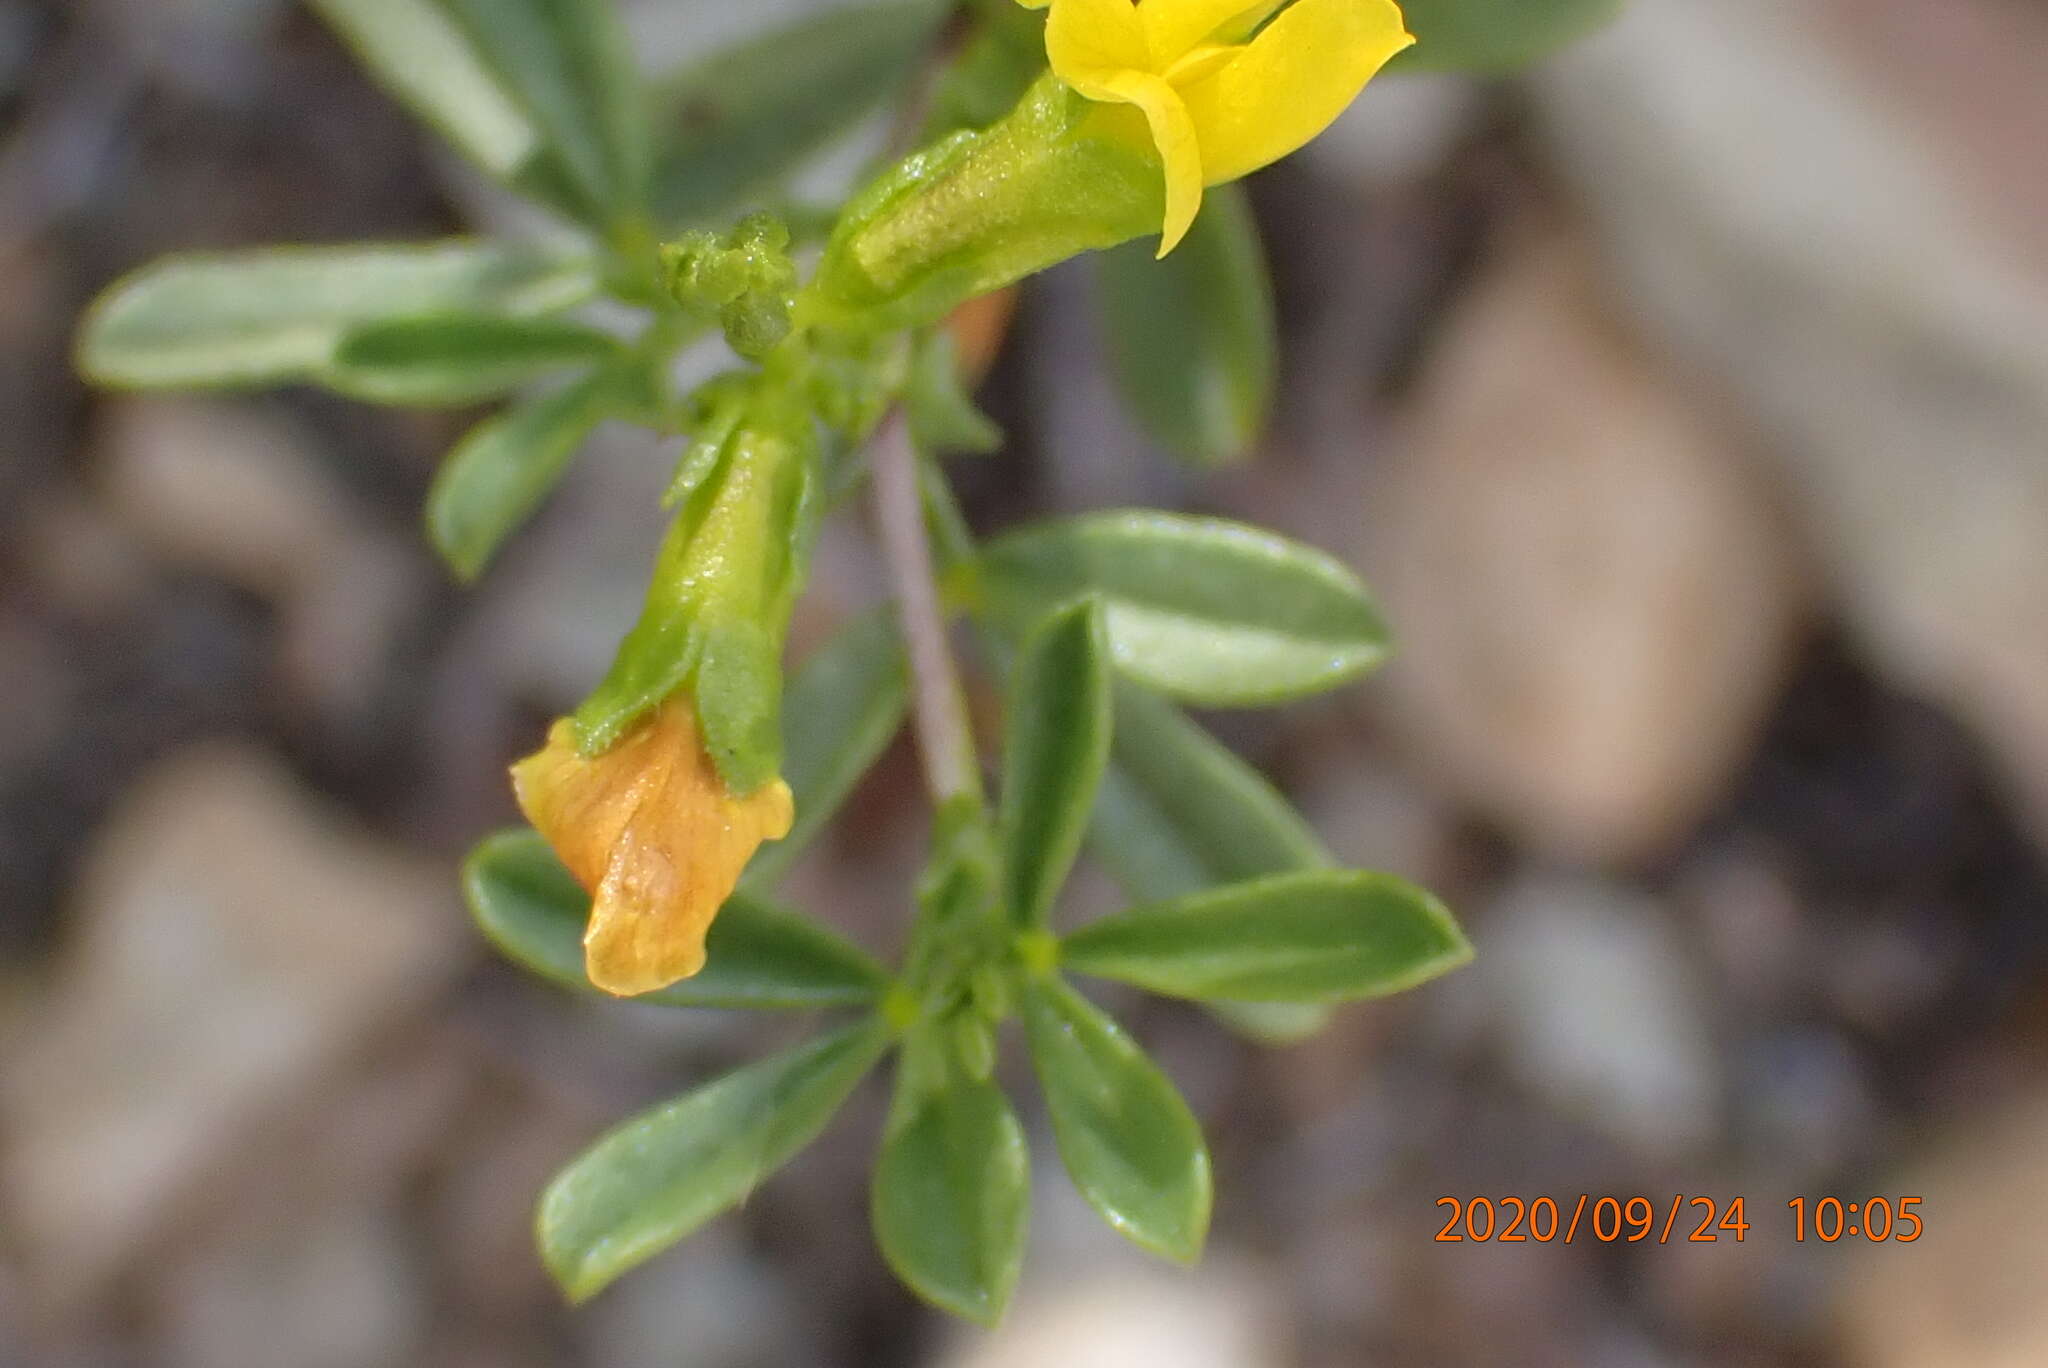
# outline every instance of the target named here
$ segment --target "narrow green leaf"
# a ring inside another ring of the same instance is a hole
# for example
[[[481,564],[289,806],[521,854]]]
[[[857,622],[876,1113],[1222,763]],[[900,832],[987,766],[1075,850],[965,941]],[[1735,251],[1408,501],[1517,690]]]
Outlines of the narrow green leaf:
[[[1326,867],[1333,863],[1308,825],[1263,776],[1165,700],[1137,686],[1123,682],[1115,691],[1115,731],[1111,764],[1098,799],[1092,834],[1095,851],[1132,899],[1159,901],[1268,874]]]
[[[1121,1027],[1055,977],[1036,980],[1025,991],[1024,1016],[1032,1059],[1046,1097],[1059,1152],[1075,1186],[1113,1228],[1148,1250],[1185,1262],[1199,1257],[1211,1214],[1212,1184],[1208,1152],[1196,1120],[1175,1088]]]
[[[1019,926],[1043,925],[1078,853],[1111,745],[1111,669],[1099,605],[1090,598],[1054,613],[1026,640],[1011,674],[999,819],[1008,911]]]
[[[479,423],[449,452],[429,493],[426,510],[428,530],[433,543],[457,576],[466,581],[479,576],[504,539],[528,519],[564,474],[570,461],[596,427],[614,412],[626,382],[617,372],[603,369],[545,397],[523,403]]]
[[[1329,867],[1332,862],[1309,826],[1264,777],[1166,701],[1134,684],[1120,683],[1116,691],[1116,725],[1111,761],[1098,797],[1090,837],[1092,851],[1134,901],[1155,902],[1272,873]],[[1207,1007],[1239,1033],[1267,1043],[1287,1043],[1311,1036],[1328,1022],[1327,1007],[1286,1003],[1210,1002]]]
[[[1206,1010],[1239,1036],[1263,1045],[1279,1046],[1299,1042],[1319,1033],[1330,1022],[1330,1006],[1314,1003],[1264,1002],[1212,999],[1201,1003]]]
[[[1076,971],[1129,982],[1163,994],[1197,999],[1329,1003],[1378,997],[1418,985],[1470,960],[1471,947],[1446,909],[1428,893],[1392,876],[1358,871],[1329,870],[1280,875],[1217,889],[1098,920],[1063,941],[1062,964]]]
[[[618,357],[623,349],[617,337],[569,320],[504,318],[481,315],[447,314],[369,324],[347,333],[320,378],[328,388],[367,401],[394,405],[461,406],[504,395],[550,372]]]
[[[1536,61],[1612,19],[1621,10],[1622,0],[1401,0],[1408,29],[1419,41],[1395,60],[1402,68],[1490,73],[1508,72]]]
[[[945,329],[936,329],[919,340],[903,402],[913,437],[920,451],[934,456],[952,453],[988,454],[1001,448],[1004,431],[976,406],[959,363],[954,336]]]
[[[648,161],[648,113],[627,35],[611,0],[440,0],[482,58],[542,136],[599,222],[615,225],[635,217],[643,207]]]
[[[653,199],[656,221],[669,228],[727,218],[900,90],[949,7],[931,0],[891,0],[819,15],[718,54],[672,78],[656,91],[654,119],[668,141],[654,171]]]
[[[744,1201],[759,1183],[815,1138],[887,1047],[890,1031],[879,1019],[871,1019],[749,1066],[658,1107],[611,1131],[555,1177],[541,1199],[536,1222],[539,1247],[547,1267],[572,1300],[585,1301],[623,1273],[682,1239],[716,1216]]]
[[[1102,596],[1111,651],[1123,674],[1185,701],[1214,707],[1275,703],[1335,687],[1379,663],[1386,651],[1387,631],[1365,587],[1336,559],[1270,532],[1237,523],[1148,511],[1112,511],[1036,525],[1001,538],[986,550],[982,582],[992,612],[1010,623],[1032,620],[1048,607],[1091,592]]]
[[[1148,241],[1132,242],[1097,258],[1106,340],[1121,395],[1133,415],[1152,438],[1179,456],[1209,466],[1246,457],[1264,427],[1272,405],[1278,341],[1272,291],[1255,221],[1240,187],[1226,184],[1207,191],[1200,215],[1177,251],[1161,261]]]
[[[488,172],[508,184],[532,176],[546,155],[540,134],[481,59],[467,37],[437,0],[308,0],[312,7],[325,18],[387,91]]]
[[[742,891],[724,903],[709,932],[705,967],[698,975],[632,1001],[667,1006],[790,1010],[870,1004],[879,998],[889,982],[885,970],[863,951],[816,923]],[[585,976],[582,940],[591,900],[535,831],[515,827],[480,842],[464,864],[463,885],[472,914],[486,937],[511,959],[557,984],[597,993]]]
[[[956,1077],[908,1105],[882,1145],[871,1191],[871,1222],[884,1257],[898,1277],[924,1299],[949,1312],[991,1327],[1000,1319],[1016,1283],[1026,1246],[1029,1187],[1029,1153],[1024,1131],[1003,1092],[993,1084]]]
[[[374,322],[453,312],[520,318],[563,310],[591,298],[598,284],[589,259],[520,251],[465,239],[425,245],[272,248],[164,259],[118,282],[99,298],[84,322],[77,351],[82,372],[99,384],[137,388],[252,387],[314,377],[332,362],[336,349],[351,330]]]
[[[848,624],[810,657],[791,680],[783,697],[783,776],[793,792],[796,814],[790,833],[780,841],[764,845],[747,868],[745,885],[764,889],[773,885],[828,823],[854,787],[901,728],[908,698],[907,669],[899,633],[892,615],[879,610]]]
[[[975,11],[976,26],[954,60],[945,67],[932,93],[931,108],[919,142],[927,145],[961,129],[979,129],[994,124],[1012,109],[1046,68],[1045,15],[1011,3],[982,3],[968,7]]]

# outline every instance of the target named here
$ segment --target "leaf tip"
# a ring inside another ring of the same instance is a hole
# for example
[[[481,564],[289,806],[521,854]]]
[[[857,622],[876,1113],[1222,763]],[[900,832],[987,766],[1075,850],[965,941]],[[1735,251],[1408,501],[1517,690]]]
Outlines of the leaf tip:
[[[1158,1229],[1142,1231],[1127,1227],[1119,1227],[1120,1232],[1144,1249],[1173,1263],[1186,1267],[1198,1264],[1205,1250],[1210,1221],[1211,1198],[1208,1186],[1204,1184],[1199,1208],[1190,1213],[1186,1225],[1178,1229]]]
[[[478,547],[455,522],[441,503],[430,495],[426,517],[428,537],[440,560],[456,583],[465,588],[472,587],[488,565],[489,552]]]
[[[1445,948],[1439,959],[1438,973],[1447,973],[1469,965],[1476,959],[1476,947],[1447,909],[1440,909],[1445,940]]]
[[[580,1307],[602,1290],[609,1280],[603,1273],[591,1271],[587,1259],[577,1252],[566,1248],[553,1238],[553,1209],[559,1200],[560,1175],[543,1192],[536,1205],[534,1219],[534,1243],[541,1262],[549,1277],[566,1302],[573,1307]]]
[[[487,881],[490,867],[504,847],[505,838],[513,833],[509,831],[499,831],[483,838],[465,856],[459,868],[458,877],[464,900],[472,919],[489,936],[491,928]]]

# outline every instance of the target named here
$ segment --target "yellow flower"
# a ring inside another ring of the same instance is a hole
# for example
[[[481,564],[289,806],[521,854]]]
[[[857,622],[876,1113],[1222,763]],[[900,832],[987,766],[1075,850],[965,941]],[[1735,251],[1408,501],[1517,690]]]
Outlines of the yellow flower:
[[[793,795],[779,778],[744,798],[729,794],[699,736],[687,697],[678,693],[604,753],[588,758],[579,753],[571,720],[557,720],[544,748],[512,767],[513,784],[522,810],[594,900],[584,940],[587,977],[599,988],[622,997],[649,992],[695,974],[703,967],[705,933],[761,841],[786,836],[793,818]]]
[[[1019,0],[1029,8],[1051,7],[1045,39],[1050,65],[1058,77],[1090,100],[1136,107],[1145,127],[1129,130],[1150,140],[1165,168],[1166,206],[1160,257],[1177,245],[1197,216],[1204,187],[1237,179],[1296,150],[1326,129],[1388,60],[1414,41],[1394,0],[1060,0]]]

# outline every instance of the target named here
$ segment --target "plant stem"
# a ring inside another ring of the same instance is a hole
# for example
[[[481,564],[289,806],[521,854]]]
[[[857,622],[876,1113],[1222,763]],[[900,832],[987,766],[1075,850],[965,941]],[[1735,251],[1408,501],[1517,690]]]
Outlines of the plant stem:
[[[871,460],[874,506],[887,572],[898,607],[899,628],[908,652],[913,694],[913,718],[927,785],[936,804],[965,796],[981,801],[982,789],[966,707],[954,662],[936,584],[919,486],[918,459],[904,418],[897,412],[884,421],[872,441]]]

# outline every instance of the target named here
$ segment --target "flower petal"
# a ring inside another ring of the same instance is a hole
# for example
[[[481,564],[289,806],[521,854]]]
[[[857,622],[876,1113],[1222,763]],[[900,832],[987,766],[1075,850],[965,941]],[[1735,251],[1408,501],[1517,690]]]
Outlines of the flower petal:
[[[1231,40],[1240,39],[1286,0],[1146,0],[1137,7],[1153,58],[1153,69],[1163,71],[1189,50],[1229,27]]]
[[[524,816],[547,838],[566,867],[587,891],[604,878],[611,850],[645,798],[636,780],[645,768],[634,761],[635,752],[652,732],[644,728],[632,734],[606,756],[624,754],[627,763],[586,760],[580,753],[573,722],[561,718],[552,725],[544,748],[515,764],[511,771],[515,792]]]
[[[1059,78],[1091,99],[1108,98],[1095,92],[1117,71],[1148,71],[1150,56],[1144,28],[1131,0],[1056,0],[1049,14],[1046,31],[1046,49],[1050,65]]]
[[[1165,212],[1159,256],[1165,257],[1184,237],[1200,209],[1204,185],[1203,160],[1194,125],[1178,93],[1163,77],[1125,71],[1102,81],[1103,97],[1135,105],[1145,116],[1151,137],[1163,165],[1165,180]]]
[[[1394,0],[1298,0],[1259,34],[1234,61],[1205,79],[1183,86],[1181,92],[1198,135],[1206,183],[1215,184],[1239,178],[1296,150],[1324,130],[1390,58],[1413,43]]]
[[[1201,44],[1191,49],[1172,63],[1163,73],[1170,84],[1178,87],[1203,80],[1236,59],[1244,49],[1220,44]]]
[[[623,996],[651,991],[696,973],[703,966],[705,933],[759,843],[786,835],[794,813],[788,786],[778,779],[743,799],[730,795],[699,738],[689,701],[678,694],[610,749],[592,758],[578,754],[572,725],[558,721],[544,749],[515,766],[512,775],[521,807],[594,900],[584,940],[587,976],[600,989]]]

